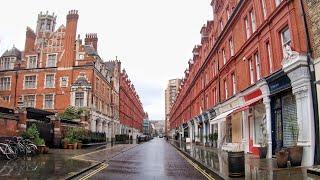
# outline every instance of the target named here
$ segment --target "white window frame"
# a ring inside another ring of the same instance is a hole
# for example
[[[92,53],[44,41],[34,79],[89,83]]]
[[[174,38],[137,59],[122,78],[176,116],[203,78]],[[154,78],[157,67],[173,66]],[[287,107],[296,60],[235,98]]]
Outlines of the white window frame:
[[[225,95],[225,99],[228,99],[228,90],[227,79],[225,79],[224,82]]]
[[[222,49],[223,62],[225,66],[226,62],[227,64],[227,57],[226,59],[225,49]]]
[[[253,9],[248,13],[250,14],[251,24],[251,31],[253,34],[256,30],[257,29],[256,18],[254,10]]]
[[[35,74],[27,74],[25,75],[24,76],[23,85],[23,89],[36,89],[37,87],[37,81],[38,77],[37,76],[39,75]],[[29,76],[35,76],[36,77],[35,82],[35,87],[33,88],[26,87],[26,83],[25,85],[26,81],[26,77]]]
[[[69,77],[67,76],[62,76],[64,77],[60,77],[60,87],[68,87],[69,79]],[[64,85],[62,84],[63,80],[63,78],[66,78],[66,85]]]
[[[46,67],[57,67],[57,63],[58,55],[57,53],[49,53],[51,54],[47,54]],[[51,56],[54,55],[55,57],[55,62],[54,66],[49,66],[49,56]]]
[[[281,39],[282,49],[284,53],[285,47],[287,45],[289,45],[290,47],[292,40],[291,36],[291,32],[289,28],[290,27],[288,27],[284,28],[280,33],[281,35]],[[284,32],[286,31],[290,32],[289,33],[290,40],[286,42],[284,42]]]
[[[27,58],[27,68],[29,69],[33,69],[38,68],[38,56],[36,55],[28,55]],[[35,57],[35,67],[30,67],[30,59],[33,57]]]
[[[23,100],[25,108],[26,107],[32,107],[30,106],[26,106],[25,99],[26,96],[34,96],[34,104],[33,108],[37,107],[36,106],[36,95],[34,94],[25,94],[27,95],[23,95]]]
[[[234,56],[234,47],[233,38],[230,38],[229,40],[229,44],[230,52],[231,56]]]
[[[255,62],[256,68],[256,79],[259,80],[261,79],[261,64],[259,54],[259,52],[256,52],[254,55]]]
[[[75,92],[74,95],[74,105],[77,107],[84,107],[85,105],[85,92],[81,91],[83,92]],[[78,106],[77,103],[77,93],[82,93],[83,95],[83,97],[82,106]],[[95,102],[93,104],[95,107]],[[94,99],[95,101],[95,98]]]
[[[221,33],[223,31],[224,27],[222,19],[220,21],[220,25]]]
[[[54,93],[50,93],[48,94],[44,94],[43,97],[43,109],[54,109],[55,101],[55,94]],[[46,107],[46,96],[48,95],[52,95],[52,102],[51,107]]]
[[[249,65],[249,69],[250,81],[251,84],[254,84],[254,72],[253,61],[251,57],[248,61]]]
[[[45,74],[44,85],[45,88],[51,88],[55,88],[55,73],[47,73],[49,74]],[[47,86],[47,76],[50,76],[53,75],[53,85],[50,87],[51,86]]]
[[[262,8],[263,16],[265,20],[267,18],[267,14],[268,12],[267,11],[266,0],[261,0]]]
[[[12,81],[12,77],[10,76],[2,76],[4,77],[0,77],[0,79],[9,78],[9,86],[7,88],[3,88],[1,80],[0,83],[1,83],[0,86],[0,91],[7,91],[11,90]]]
[[[0,69],[3,70],[8,70],[13,69],[13,62],[14,62],[16,58],[14,57],[2,57],[0,60]]]
[[[2,95],[1,98],[5,101],[10,103],[11,101],[11,95]],[[6,97],[8,98],[5,98]]]
[[[275,0],[276,7],[278,7],[282,1],[283,0]]]
[[[269,70],[270,75],[273,71],[273,63],[272,50],[270,44],[270,42],[267,42],[266,45],[268,55],[269,69]]]
[[[236,93],[236,80],[235,73],[233,73],[232,76],[232,86],[233,84],[232,89],[233,95],[237,94]]]
[[[244,22],[245,20],[245,26],[246,32],[245,30],[246,34],[246,38],[249,39],[251,35],[251,31],[250,30],[248,16],[246,16]]]

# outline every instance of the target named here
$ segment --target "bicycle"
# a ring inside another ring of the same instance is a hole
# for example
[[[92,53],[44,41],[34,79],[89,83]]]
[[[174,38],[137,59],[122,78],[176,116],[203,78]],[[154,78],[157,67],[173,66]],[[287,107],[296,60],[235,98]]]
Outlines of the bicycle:
[[[15,159],[17,158],[17,154],[8,144],[4,143],[0,143],[0,153],[5,156],[7,156],[5,157],[9,160]]]

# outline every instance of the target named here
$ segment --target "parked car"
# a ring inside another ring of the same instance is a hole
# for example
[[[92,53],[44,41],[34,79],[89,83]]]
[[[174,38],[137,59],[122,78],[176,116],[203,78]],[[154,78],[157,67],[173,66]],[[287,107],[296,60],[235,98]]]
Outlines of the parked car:
[[[160,133],[159,138],[163,138],[163,135],[161,134]]]

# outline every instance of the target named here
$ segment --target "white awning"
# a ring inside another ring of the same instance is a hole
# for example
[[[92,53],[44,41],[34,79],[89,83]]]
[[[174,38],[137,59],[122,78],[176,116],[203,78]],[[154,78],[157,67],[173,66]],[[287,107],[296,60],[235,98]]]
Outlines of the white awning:
[[[221,120],[222,121],[226,119],[226,117],[239,108],[235,108],[235,109],[230,110],[220,114],[216,117],[214,119],[210,120],[210,123],[213,124],[219,122]]]

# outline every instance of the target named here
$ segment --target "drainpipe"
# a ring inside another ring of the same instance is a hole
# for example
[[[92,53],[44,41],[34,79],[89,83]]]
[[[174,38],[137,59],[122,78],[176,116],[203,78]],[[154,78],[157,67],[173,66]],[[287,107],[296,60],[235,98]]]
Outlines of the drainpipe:
[[[314,112],[315,135],[315,149],[314,164],[319,164],[320,161],[319,156],[319,137],[319,117],[317,97],[317,92],[316,85],[315,80],[316,82],[315,74],[315,70],[313,62],[311,62],[312,57],[311,59],[312,52],[311,43],[308,25],[307,24],[307,20],[303,2],[304,1],[300,0],[300,3],[303,21],[306,38],[307,48],[307,59],[309,70],[311,85],[312,98],[313,102]]]

